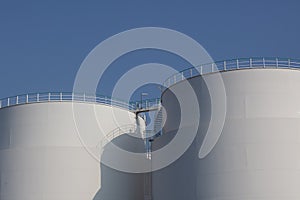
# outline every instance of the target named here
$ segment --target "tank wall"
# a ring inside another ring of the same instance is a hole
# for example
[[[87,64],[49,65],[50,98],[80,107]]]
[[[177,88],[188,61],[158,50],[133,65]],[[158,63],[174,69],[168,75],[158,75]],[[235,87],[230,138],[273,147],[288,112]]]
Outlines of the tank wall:
[[[96,194],[105,183],[101,182],[101,168],[98,160],[101,158],[99,147],[96,147],[106,134],[120,126],[136,123],[135,114],[123,109],[108,106],[83,103],[59,102],[51,102],[47,103],[39,103],[8,107],[0,110],[0,139],[1,143],[0,160],[0,181],[1,179],[0,196],[0,200],[42,200],[90,200],[94,199]],[[121,188],[113,188],[122,191],[125,199],[127,194],[134,193],[137,188],[142,186],[140,182],[134,182],[132,187],[125,191]],[[139,117],[140,124],[144,123]],[[109,196],[104,197],[109,199]]]
[[[199,119],[199,129],[196,137],[199,139],[193,141],[193,142],[184,154],[177,160],[168,166],[160,170],[153,172],[152,184],[153,190],[153,200],[178,199],[197,199],[197,165],[199,145],[197,144],[198,140],[203,140],[203,133],[207,130],[210,117],[210,100],[207,88],[203,80],[200,76],[199,78],[190,80],[190,83],[196,92],[195,94],[198,100],[201,120]],[[189,102],[190,92],[189,86],[185,83],[182,82],[165,91],[162,96],[162,104],[166,111],[166,121],[163,127],[163,135],[160,137],[155,139],[152,146],[154,151],[155,150],[162,148],[170,142],[175,136],[179,130],[185,134],[189,134],[198,125],[191,123],[200,117],[196,113],[197,110],[192,105],[188,104],[184,105],[185,116],[181,116],[181,105],[184,101]],[[152,155],[152,161],[157,163],[162,162]],[[185,118],[183,121],[180,117]]]
[[[178,160],[162,172],[153,174],[154,200],[160,200],[172,195],[176,200],[176,194],[189,193],[195,199],[226,199],[230,200],[251,199],[280,199],[291,200],[300,198],[300,162],[299,158],[300,148],[300,103],[300,97],[299,93],[300,85],[300,71],[285,69],[250,69],[231,71],[222,73],[227,95],[227,112],[225,125],[220,138],[212,151],[203,159],[198,159],[198,151],[203,142],[203,138],[206,131],[211,113],[206,107],[210,107],[209,95],[206,91],[200,76],[189,79],[198,94],[201,109],[200,126],[195,141],[186,153]],[[169,93],[165,92],[162,98],[167,107],[172,107],[175,101]],[[186,182],[183,175],[178,175],[186,173],[188,177],[193,173],[196,177]],[[212,81],[216,78],[214,74],[209,74],[205,77]],[[164,140],[162,136],[156,143],[167,143],[168,139]],[[159,180],[173,180],[162,184]],[[170,131],[166,131],[165,135],[176,133]],[[182,87],[179,82],[174,88]],[[176,188],[182,188],[182,191],[177,191]],[[172,121],[167,122],[173,126]]]
[[[103,183],[101,189],[97,193],[93,200],[117,200],[121,199],[132,200],[140,200],[144,199],[144,179],[146,174],[142,173],[129,173],[121,172],[117,170],[113,169],[102,163],[101,164],[101,182]],[[115,158],[114,154],[111,151],[112,144],[116,145],[126,151],[138,153],[145,152],[145,147],[144,140],[140,138],[136,138],[131,136],[132,135],[124,134],[112,140],[112,143],[107,144],[104,148],[103,153],[101,157],[103,160],[108,159],[117,159],[119,166],[125,164],[124,162],[128,163],[128,160]]]

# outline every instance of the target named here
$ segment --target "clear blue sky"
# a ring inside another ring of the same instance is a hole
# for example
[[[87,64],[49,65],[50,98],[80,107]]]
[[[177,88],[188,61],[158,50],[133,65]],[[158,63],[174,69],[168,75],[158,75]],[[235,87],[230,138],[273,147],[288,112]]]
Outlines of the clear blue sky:
[[[73,81],[80,64],[89,52],[100,42],[108,37],[125,30],[138,27],[155,26],[169,28],[182,32],[192,37],[205,47],[214,60],[220,60],[240,57],[263,56],[300,58],[300,11],[300,0],[288,1],[271,0],[267,1],[258,0],[244,1],[221,0],[193,1],[142,1],[73,1],[34,1],[30,0],[26,1],[2,0],[0,4],[0,97],[32,92],[65,91],[72,91]],[[150,62],[157,62],[169,64],[183,69],[187,67],[184,61],[167,54],[156,51],[138,52],[127,57],[121,58],[112,65],[110,73],[114,75],[113,79],[103,80],[103,87],[99,89],[100,93],[109,94],[115,80],[124,72],[134,65]]]

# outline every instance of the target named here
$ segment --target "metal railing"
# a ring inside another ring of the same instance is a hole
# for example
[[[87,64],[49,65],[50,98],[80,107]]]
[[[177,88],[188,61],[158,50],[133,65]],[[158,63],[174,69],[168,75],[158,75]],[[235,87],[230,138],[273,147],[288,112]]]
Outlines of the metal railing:
[[[144,109],[149,108],[156,107],[160,105],[160,99],[151,99],[140,101],[131,102],[127,102],[109,97],[100,95],[94,95],[80,94],[61,92],[51,92],[47,93],[36,93],[19,95],[2,99],[0,99],[0,108],[8,107],[15,105],[32,103],[43,102],[73,101],[76,102],[85,102],[96,103],[114,106],[127,109],[133,111],[140,109]],[[168,78],[163,84],[167,88],[183,80],[197,76],[211,73],[227,71],[243,69],[259,68],[288,69],[300,69],[300,60],[296,59],[282,58],[258,58],[242,58],[238,59],[221,61],[213,63],[198,66],[184,70]]]
[[[131,133],[129,134],[135,133],[133,134],[138,134],[139,131],[136,129],[140,128],[135,124],[128,124],[116,128],[111,131],[105,135],[105,140],[101,139],[96,146],[98,149],[102,149],[106,144],[114,139],[119,136],[125,133]]]
[[[161,102],[160,98],[155,98],[153,99],[148,99],[144,100],[141,102],[142,101],[131,102],[131,106],[135,109],[133,110],[145,109],[150,108],[157,107],[159,106]]]
[[[126,109],[133,111],[139,108],[138,106],[142,102],[127,102],[109,97],[100,95],[77,94],[69,92],[49,92],[45,93],[38,93],[24,94],[0,99],[0,108],[2,108],[17,105],[34,103],[45,102],[70,102],[68,101],[77,102],[82,102],[97,103],[107,105],[114,106]],[[143,108],[153,106],[157,103],[158,104],[160,103],[160,99],[154,99],[152,100],[144,100],[142,103]]]
[[[278,58],[262,58],[254,57],[252,58],[244,58],[229,60],[221,61],[213,63],[201,65],[184,70],[166,79],[166,81],[162,84],[167,88],[183,80],[197,76],[211,73],[227,71],[233,70],[244,69],[259,68],[263,68],[296,69],[300,69],[300,59]]]
[[[102,151],[105,146],[106,145],[114,139],[121,135],[126,134],[135,134],[137,138],[141,138],[149,142],[149,139],[152,139],[158,136],[156,132],[153,130],[143,130],[139,125],[135,124],[128,124],[116,128],[106,134],[104,138],[106,139],[102,139],[97,143],[96,148]],[[149,156],[147,153],[149,152],[146,152],[147,156]]]

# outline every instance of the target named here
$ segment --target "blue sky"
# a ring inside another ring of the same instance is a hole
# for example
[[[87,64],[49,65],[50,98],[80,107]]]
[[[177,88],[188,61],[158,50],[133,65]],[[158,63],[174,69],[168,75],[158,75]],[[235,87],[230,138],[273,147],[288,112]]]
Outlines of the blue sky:
[[[133,28],[151,26],[170,28],[184,33],[195,39],[206,48],[215,61],[240,57],[263,56],[300,58],[300,28],[299,24],[300,16],[300,1],[296,0],[292,1],[264,1],[260,0],[244,1],[216,1],[212,0],[204,1],[103,1],[9,1],[1,0],[0,5],[0,98],[23,93],[57,91],[72,91],[73,82],[77,71],[82,61],[95,46],[105,39],[122,31]],[[122,73],[136,65],[151,62],[158,62],[168,64],[178,69],[184,69],[190,66],[182,60],[169,54],[150,50],[149,51],[137,52],[122,58],[113,63],[108,73],[109,78],[102,81],[99,87],[99,93],[109,95],[114,83]]]

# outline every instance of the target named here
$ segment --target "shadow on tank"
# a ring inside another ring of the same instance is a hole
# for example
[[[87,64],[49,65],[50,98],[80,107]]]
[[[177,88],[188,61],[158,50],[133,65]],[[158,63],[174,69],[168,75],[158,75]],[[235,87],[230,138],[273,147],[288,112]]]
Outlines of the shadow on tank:
[[[194,130],[194,122],[198,121],[197,134],[190,145],[176,161],[165,167],[152,173],[152,194],[153,200],[184,200],[182,199],[192,200],[199,199],[197,193],[198,189],[205,183],[198,183],[198,179],[197,175],[198,167],[197,163],[199,162],[198,153],[203,142],[209,123],[211,115],[211,104],[207,87],[205,85],[204,81],[200,78],[198,79],[188,80],[192,87],[197,91],[196,95],[198,99],[199,109],[201,118],[192,118],[195,116],[188,112],[188,115],[182,115],[186,117],[185,124],[182,121],[181,117],[182,107],[177,97],[184,97],[189,98],[188,93],[184,93],[188,90],[185,85],[179,84],[172,90],[167,89],[162,96],[162,104],[167,112],[166,121],[163,127],[163,133],[161,137],[156,138],[152,144],[152,150],[154,151],[163,148],[171,142],[180,129],[185,134],[191,134]],[[186,104],[184,112],[195,110],[194,108]],[[162,162],[153,155],[152,160],[153,163],[157,163]]]
[[[128,173],[116,170],[107,166],[101,162],[100,167],[101,180],[101,187],[95,196],[93,200],[140,200],[144,198],[144,174],[140,173]],[[109,143],[104,147],[103,152],[100,160],[107,159],[107,156],[110,156],[110,151],[112,144],[113,144],[124,150],[136,153],[146,153],[145,149],[145,145],[143,139],[132,136],[128,134],[124,134],[119,136],[112,140],[112,143]],[[121,162],[127,162],[123,158]]]

